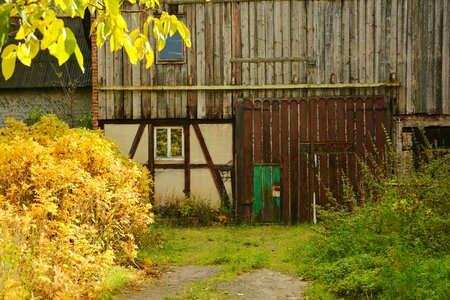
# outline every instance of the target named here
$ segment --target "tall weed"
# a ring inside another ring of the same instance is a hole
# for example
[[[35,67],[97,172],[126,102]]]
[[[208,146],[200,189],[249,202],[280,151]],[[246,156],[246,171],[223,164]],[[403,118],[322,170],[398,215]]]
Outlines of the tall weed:
[[[358,205],[354,205],[355,197],[351,192],[347,193],[346,202],[352,205],[334,206],[332,210],[322,210],[323,230],[306,244],[295,251],[293,257],[299,267],[298,271],[307,278],[317,282],[314,289],[326,290],[338,296],[353,298],[410,299],[450,299],[450,155],[435,155],[428,149],[427,161],[410,170],[407,175],[394,171],[393,164],[399,164],[393,153],[389,153],[390,162],[386,161],[375,169],[360,161],[364,175],[364,201],[357,201]]]

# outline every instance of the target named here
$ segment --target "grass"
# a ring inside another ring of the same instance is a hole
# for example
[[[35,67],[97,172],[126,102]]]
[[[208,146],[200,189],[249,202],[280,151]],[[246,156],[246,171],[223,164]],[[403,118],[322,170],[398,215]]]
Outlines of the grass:
[[[306,225],[300,226],[259,225],[261,226],[236,226],[216,227],[178,228],[166,226],[156,226],[152,228],[150,238],[139,254],[141,260],[161,267],[168,264],[173,265],[222,265],[221,273],[203,282],[198,282],[188,287],[180,297],[184,299],[188,298],[207,299],[220,299],[225,296],[222,291],[218,291],[213,287],[215,282],[234,279],[238,275],[255,269],[266,268],[285,273],[295,273],[297,269],[292,254],[296,248],[314,234],[314,227]]]

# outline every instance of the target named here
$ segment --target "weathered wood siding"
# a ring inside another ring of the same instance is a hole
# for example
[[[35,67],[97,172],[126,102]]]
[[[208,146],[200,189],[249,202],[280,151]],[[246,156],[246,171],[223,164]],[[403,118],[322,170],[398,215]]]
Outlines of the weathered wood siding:
[[[450,114],[450,0],[335,0],[229,1],[217,0],[208,4],[202,0],[172,1],[168,3],[179,3],[178,8],[191,32],[193,43],[191,48],[185,49],[186,62],[179,64],[156,64],[147,70],[142,66],[130,66],[124,53],[110,54],[108,47],[98,50],[99,70],[99,119],[201,118],[216,119],[228,119],[233,116],[233,100],[245,97],[283,98],[309,96],[317,94],[390,94],[395,101],[392,108],[394,114]],[[402,86],[391,90],[386,89],[274,90],[203,91],[199,90],[163,91],[136,90],[132,91],[102,91],[100,87],[125,86],[208,86],[347,83],[366,83],[389,82],[391,73],[396,73],[396,81],[401,82]],[[127,16],[128,22],[137,22],[131,12]]]

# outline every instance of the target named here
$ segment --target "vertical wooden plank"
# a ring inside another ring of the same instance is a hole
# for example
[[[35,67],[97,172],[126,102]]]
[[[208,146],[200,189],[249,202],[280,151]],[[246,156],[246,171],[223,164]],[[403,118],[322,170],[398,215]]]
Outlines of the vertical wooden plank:
[[[382,157],[385,152],[385,146],[386,136],[385,129],[388,130],[386,127],[386,112],[384,102],[384,97],[381,96],[376,98],[374,105],[375,109],[375,118],[374,122],[376,127],[375,128],[375,143],[378,155]],[[378,161],[381,163],[381,159]]]
[[[375,125],[374,120],[375,122],[375,102],[372,96],[368,96],[370,97],[367,97],[364,104],[365,106],[365,118],[364,116],[366,128],[365,139],[365,147],[367,152],[369,156],[373,154],[375,149],[374,150],[375,145],[373,142],[376,136],[375,137],[376,132]]]
[[[366,27],[365,32],[365,38],[366,54],[365,58],[366,72],[366,82],[374,82],[374,66],[375,44],[374,32],[375,20],[375,0],[371,1],[367,1],[365,6],[366,12],[365,27]]]
[[[447,36],[450,35],[450,32],[444,30],[442,21],[443,7],[443,1],[435,1],[434,12],[434,26],[433,31],[434,37],[433,58],[433,73],[432,77],[433,83],[433,88],[432,92],[434,100],[436,104],[435,113],[442,113],[442,104],[443,100],[442,93],[443,88],[442,83],[443,83],[442,70],[440,63],[443,59],[442,52],[443,32],[447,32]]]
[[[327,127],[327,142],[334,142],[338,141],[337,122],[337,102],[336,98],[329,98],[326,106],[328,126]],[[338,167],[338,159],[336,153],[329,153],[328,156],[328,188],[335,198],[339,200],[339,190]]]
[[[300,52],[300,33],[302,30],[301,18],[303,15],[303,11],[301,7],[302,3],[298,1],[292,1],[290,5],[291,18],[290,29],[291,34],[290,38],[291,56],[295,57],[299,57],[306,54]],[[301,63],[299,62],[291,62],[291,77],[289,83],[291,83],[294,81],[294,77],[298,83],[298,81],[301,75],[301,67],[300,69]],[[294,90],[291,95],[294,97],[298,97],[300,94],[298,90]]]
[[[289,103],[286,101],[281,101],[281,116],[283,116],[281,119],[281,126],[280,130],[281,136],[281,156],[282,176],[282,180],[281,184],[282,188],[282,197],[281,204],[282,216],[281,218],[283,223],[289,223],[291,218],[290,213],[290,183],[289,150],[289,117],[287,117],[289,114]]]
[[[271,162],[276,163],[280,163],[280,110],[280,105],[278,101],[273,101],[272,104],[272,113],[271,111],[272,119],[271,128],[272,132],[271,137],[272,148],[271,153]]]
[[[317,43],[316,36],[316,31],[319,29],[316,26],[316,21],[318,17],[317,12],[317,8],[318,2],[312,1],[305,1],[305,5],[307,12],[307,36],[306,40],[307,44],[307,51],[308,57],[313,57],[318,60],[318,56],[316,44]],[[318,65],[316,60],[316,66],[308,66],[307,71],[307,79],[306,83],[311,83],[309,84],[317,83],[317,71]]]
[[[334,49],[338,46],[334,43],[336,42],[334,35],[335,36],[337,28],[334,28],[334,24],[336,17],[334,8],[336,3],[329,2],[325,2],[325,8],[323,12],[323,16],[325,21],[323,35],[324,33],[324,58],[325,62],[322,81],[325,83],[329,83],[331,73],[336,74],[334,67],[336,63],[334,55]]]
[[[374,73],[373,78],[374,82],[384,82],[388,80],[382,76],[384,68],[385,60],[383,55],[383,48],[381,44],[382,38],[382,12],[383,14],[382,0],[375,0],[374,3],[374,46],[373,63]]]
[[[231,25],[231,34],[232,38],[231,46],[232,56],[233,58],[242,57],[241,50],[243,46],[243,42],[241,42],[241,3],[237,2],[232,2]],[[241,84],[242,80],[241,79],[241,64],[235,62],[232,66],[232,73],[234,77],[235,84]]]
[[[295,38],[299,40],[299,45],[300,56],[308,57],[308,47],[307,43],[308,39],[308,21],[307,2],[303,1],[298,2],[294,2],[295,10],[292,12],[295,14],[299,13],[299,23],[300,29],[298,37]],[[307,70],[308,62],[303,62],[299,64],[298,74],[298,83],[307,83]]]
[[[253,128],[252,107],[250,102],[246,102],[243,108],[243,128],[241,128],[243,135],[244,150],[243,155],[243,192],[243,204],[247,205],[252,202],[253,194]]]
[[[359,33],[358,18],[359,14],[358,5],[358,1],[345,1],[349,6],[348,10],[349,38],[349,42],[348,46],[343,47],[348,48],[349,72],[349,79],[348,79],[350,83],[359,82],[359,53],[358,49]],[[346,52],[343,54],[346,55]]]
[[[308,159],[308,155],[306,151],[304,153],[302,147],[300,147],[299,152],[299,181],[298,185],[299,193],[299,222],[305,222],[310,221],[310,204],[308,196],[309,194],[309,185],[308,170],[309,166]],[[308,127],[308,102],[304,98],[300,100],[299,111],[299,143],[305,143],[309,142],[308,136],[309,136]]]
[[[222,47],[224,46],[221,42],[223,34],[223,28],[222,17],[224,13],[223,8],[224,4],[222,3],[210,4],[212,7],[212,34],[213,38],[212,61],[212,70],[213,74],[211,74],[212,82],[214,85],[218,85],[222,84],[223,80],[223,67],[225,63],[223,59],[222,52]],[[214,101],[213,110],[213,114],[214,118],[218,119],[222,118],[224,108],[223,95],[222,91],[215,92],[213,97]]]
[[[250,58],[250,39],[249,16],[249,2],[243,2],[240,4],[241,8],[241,30],[240,28],[241,36],[241,41],[240,45],[236,45],[236,47],[241,47],[241,53],[242,57],[246,58]],[[250,84],[250,67],[249,63],[242,63],[241,72],[242,70],[241,77],[241,84]],[[249,96],[248,92],[244,91],[243,97],[247,97]]]
[[[214,28],[213,20],[214,22],[214,7],[221,4],[209,3],[205,5],[205,46],[204,50],[205,56],[205,81],[206,85],[214,85]],[[206,110],[206,118],[214,118],[214,92],[208,91],[205,92]]]
[[[348,177],[349,181],[354,188],[355,193],[356,192],[357,182],[356,156],[356,149],[357,145],[356,138],[356,128],[355,130],[356,122],[356,111],[355,102],[353,97],[348,97],[345,99],[346,119],[346,141],[353,144],[354,153],[347,154],[347,170],[346,174]]]
[[[231,13],[232,3],[224,3],[222,18],[221,22],[223,25],[223,31],[221,43],[222,53],[223,71],[222,80],[221,84],[226,85],[230,85],[232,82],[232,66],[230,62],[232,55],[232,43],[229,42],[232,41],[232,11]],[[232,100],[232,91],[225,91],[223,94],[223,118],[228,119],[232,118],[233,105]]]
[[[265,1],[265,6],[266,16],[266,22],[265,27],[266,35],[265,52],[267,57],[274,57],[274,17],[273,13],[274,7],[274,1]],[[269,85],[271,84],[275,84],[275,63],[265,63],[265,83]],[[274,91],[270,90],[266,90],[266,98],[274,98]]]
[[[282,20],[281,21],[282,16],[281,11],[281,1],[274,1],[273,6],[273,19],[274,23],[273,27],[274,33],[274,57],[280,57],[283,55],[282,38],[282,28],[281,24]],[[283,84],[283,66],[281,62],[274,62],[275,68],[274,67],[275,76],[275,84]],[[282,91],[275,91],[275,98],[282,98]]]
[[[289,153],[290,159],[289,163],[290,173],[290,216],[291,214],[290,222],[294,224],[298,222],[299,214],[299,200],[298,195],[299,175],[299,168],[298,161],[299,155],[298,150],[299,126],[298,122],[299,110],[299,102],[292,100],[290,103],[290,122],[289,133],[290,137],[289,142]]]
[[[205,61],[206,57],[205,50],[205,4],[201,3],[196,5],[196,55],[197,67],[196,69],[197,85],[205,85],[206,83],[205,76],[206,78],[206,70]],[[203,91],[198,91],[197,98],[197,118],[201,119],[205,117],[206,113],[205,92]]]
[[[188,197],[190,196],[191,188],[191,179],[190,158],[190,126],[191,125],[187,124],[183,126],[184,142],[185,143],[184,148],[184,194]]]
[[[398,102],[398,114],[406,114],[407,90],[407,78],[406,67],[407,62],[406,58],[407,50],[407,32],[408,18],[407,9],[408,5],[407,0],[398,0],[398,14],[399,18],[398,31],[397,37],[398,41],[397,46],[397,74],[398,79],[403,83],[401,89],[400,87]]]
[[[263,120],[262,124],[263,128],[263,162],[268,163],[272,162],[271,161],[271,140],[272,142],[271,130],[272,126],[271,121],[271,112],[270,108],[271,108],[270,102],[266,100],[266,101],[263,102]]]
[[[397,40],[398,34],[398,27],[399,21],[401,22],[400,16],[397,14],[398,10],[398,0],[387,1],[387,3],[392,5],[387,6],[387,12],[389,19],[389,26],[387,26],[388,31],[386,36],[387,42],[389,45],[389,54],[388,52],[389,58],[388,60],[389,64],[389,73],[397,73],[397,66],[398,38]]]
[[[281,1],[281,14],[282,36],[282,57],[291,57],[291,41],[290,43],[291,35],[291,29],[290,24],[291,20],[290,1]],[[291,71],[292,62],[283,62],[283,84],[290,84],[292,79],[292,69]],[[284,92],[284,97],[291,97],[291,90],[289,90]]]
[[[414,111],[415,86],[413,77],[414,71],[414,64],[413,57],[415,52],[412,46],[413,44],[413,26],[415,23],[413,18],[415,11],[414,5],[416,4],[413,0],[409,5],[407,0],[404,5],[408,6],[405,8],[406,12],[406,16],[407,22],[405,30],[406,32],[406,86],[406,114],[412,114]]]
[[[113,59],[113,85],[118,86],[123,86],[123,62],[124,64],[123,55],[123,50],[119,51],[115,51],[112,53]],[[124,106],[123,99],[123,91],[114,91],[114,119],[123,119]],[[129,63],[128,60],[126,63]]]
[[[192,40],[192,45],[190,48],[186,48],[187,60],[187,85],[198,84],[197,77],[197,49],[197,38]],[[190,5],[185,5],[186,15],[186,19],[187,25],[191,33],[196,36],[197,32],[196,23],[197,18],[196,11],[196,7],[195,3]],[[187,107],[188,105],[187,117],[191,119],[195,119],[197,115],[197,92],[189,91],[187,94]]]
[[[342,12],[339,26],[342,28],[341,39],[342,62],[341,79],[339,79],[343,82],[351,82],[351,61],[352,59],[350,55],[351,47],[350,43],[350,39],[355,39],[351,35],[354,30],[352,22],[353,21],[350,16],[351,11],[350,9],[351,1],[342,1]]]
[[[450,56],[447,54],[450,53],[450,5],[449,1],[443,1],[443,10],[442,49],[442,109],[441,114],[450,114]]]
[[[149,170],[153,180],[155,180],[155,176],[154,159],[155,156],[154,153],[155,146],[154,141],[154,128],[153,124],[149,123],[148,126],[147,130],[148,136],[148,147],[147,149],[148,153],[148,157],[147,166]]]
[[[105,86],[110,86],[114,85],[114,56],[110,49],[110,45],[107,41],[104,45],[105,46],[106,66],[106,74]],[[112,91],[107,91],[106,94],[106,119],[113,119],[114,117],[114,92]]]
[[[257,13],[256,8],[256,2],[251,1],[248,5],[249,34],[249,57],[254,58],[258,57],[258,49],[257,42],[258,44],[257,35],[257,22],[256,17]],[[258,70],[256,63],[249,63],[249,84],[257,84],[258,76],[257,74]]]
[[[141,91],[133,91],[133,119],[140,119],[142,116],[142,106]],[[137,65],[132,65],[132,85],[135,86],[141,86],[141,69],[139,64],[135,64]]]
[[[366,160],[365,151],[365,140],[366,126],[364,116],[365,118],[364,106],[364,102],[363,98],[357,97],[355,103],[355,129],[356,137],[355,135],[356,147],[356,154],[358,158],[364,161]],[[356,164],[356,169],[357,183],[359,186],[361,178],[361,169]],[[357,190],[359,194],[361,191],[358,186]]]
[[[98,60],[97,67],[98,72],[98,76],[97,80],[98,86],[106,86],[106,66],[107,66],[106,62],[107,58],[106,51],[106,44],[102,47],[97,49]],[[107,115],[107,92],[99,90],[98,93],[98,119],[101,120],[106,119]],[[92,80],[96,80],[95,78]]]
[[[345,98],[341,97],[337,97],[336,120],[337,120],[336,125],[336,129],[337,131],[336,136],[337,140],[342,142],[347,141],[346,117],[346,113]],[[336,172],[338,185],[338,197],[342,202],[343,191],[342,186],[343,188],[342,176],[347,173],[347,154],[340,153],[342,154],[337,155],[337,168]]]
[[[128,119],[132,119],[133,113],[133,92],[131,91],[124,91],[124,109],[123,118]],[[124,63],[123,66],[123,85],[127,86],[131,86],[132,84],[132,68],[130,63]],[[132,24],[132,14],[127,12],[123,12],[123,15],[129,27],[130,26],[134,26],[134,24]],[[132,6],[123,5],[124,10],[125,9],[129,9],[133,7]]]
[[[358,77],[358,82],[363,83],[367,82],[366,73],[366,34],[367,36],[366,29],[366,1],[358,1],[358,43],[357,41],[358,49],[358,68],[359,72]]]
[[[321,206],[326,205],[327,201],[326,189],[329,188],[329,182],[328,154],[321,152],[316,154],[318,154],[318,172],[319,184],[318,189],[319,193],[318,202]],[[328,119],[327,110],[327,103],[326,98],[319,98],[318,103],[318,139],[320,142],[324,142],[327,140],[328,122],[324,121]]]
[[[254,100],[253,121],[253,144],[254,142],[253,155],[254,163],[261,163],[263,158],[262,151],[263,147],[262,146],[262,108],[263,110],[262,104],[260,100],[256,100],[255,102]]]
[[[256,24],[257,29],[255,33],[256,43],[256,51],[257,49],[256,57],[266,57],[266,31],[267,33],[266,24],[266,13],[270,13],[265,9],[265,3],[262,1],[258,2],[255,2]],[[267,76],[265,68],[266,64],[264,63],[256,63],[255,66],[257,71],[254,75],[257,79],[257,85],[265,85],[265,77]],[[265,91],[263,90],[259,92],[257,94],[258,97],[265,97]]]

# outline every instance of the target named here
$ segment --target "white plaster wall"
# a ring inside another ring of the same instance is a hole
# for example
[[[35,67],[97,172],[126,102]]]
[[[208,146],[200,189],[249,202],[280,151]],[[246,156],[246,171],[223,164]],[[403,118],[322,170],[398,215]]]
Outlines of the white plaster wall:
[[[131,147],[139,126],[138,124],[105,124],[104,129],[105,135],[111,139],[117,144],[123,154],[128,154]],[[146,127],[143,134],[133,159],[142,164],[145,164],[148,160],[148,127]]]
[[[184,170],[164,169],[155,169],[155,176],[154,180],[155,184],[155,204],[161,204],[169,200],[185,197],[183,192],[184,188]]]
[[[215,185],[209,169],[192,169],[191,172],[191,195],[205,200],[209,202],[212,206],[217,208],[220,207],[220,202],[221,200],[219,194]],[[225,181],[225,187],[229,195],[231,196],[231,182]]]
[[[201,124],[199,126],[208,149],[214,164],[232,164],[233,157],[232,138],[232,124]],[[202,164],[207,163],[205,159],[196,135],[194,130],[191,126],[190,132],[191,142],[191,163],[196,164]]]

